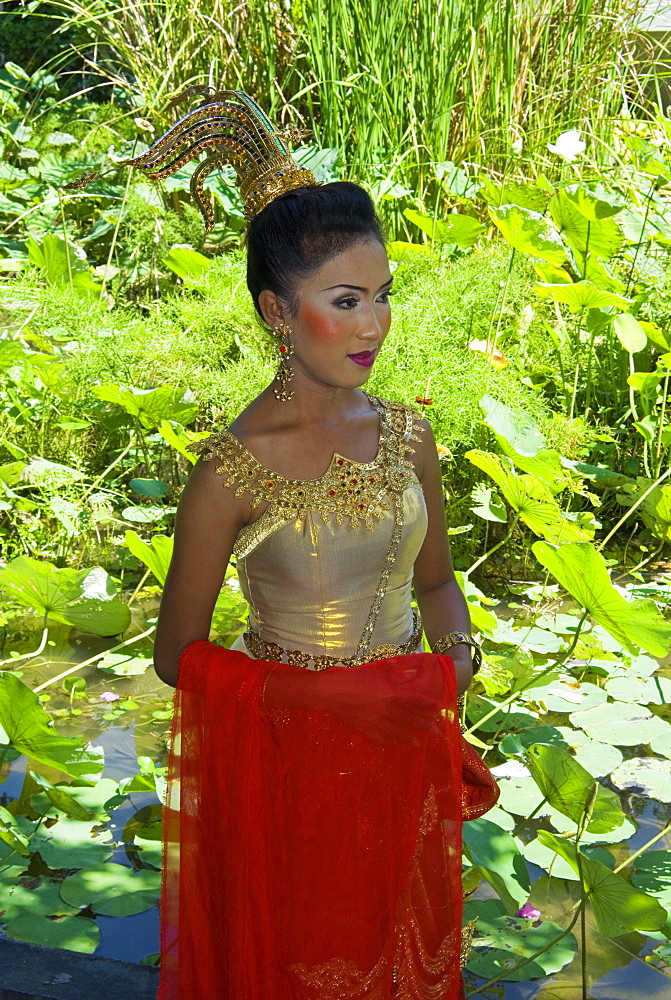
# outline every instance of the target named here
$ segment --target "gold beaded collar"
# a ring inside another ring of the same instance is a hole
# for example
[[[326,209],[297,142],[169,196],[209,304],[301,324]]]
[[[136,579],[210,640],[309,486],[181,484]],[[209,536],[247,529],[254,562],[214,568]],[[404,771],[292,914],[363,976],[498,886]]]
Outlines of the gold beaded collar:
[[[421,441],[421,416],[406,405],[383,400],[366,393],[367,398],[380,416],[380,430],[377,456],[371,463],[357,463],[335,452],[325,475],[313,480],[291,480],[261,465],[241,441],[228,431],[219,432],[189,446],[188,450],[202,456],[203,460],[217,459],[220,463],[215,471],[222,476],[224,486],[233,489],[236,497],[250,496],[252,509],[266,502],[287,518],[304,518],[310,510],[317,510],[325,523],[333,515],[338,525],[347,517],[354,528],[362,521],[370,530],[389,508],[388,497],[402,494],[407,486],[417,481],[412,463],[407,456],[415,451],[411,443]]]

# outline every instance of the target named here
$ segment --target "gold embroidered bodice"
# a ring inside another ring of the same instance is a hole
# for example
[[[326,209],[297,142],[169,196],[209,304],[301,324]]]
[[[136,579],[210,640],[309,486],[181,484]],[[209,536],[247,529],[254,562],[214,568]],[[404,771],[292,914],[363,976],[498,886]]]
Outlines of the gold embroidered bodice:
[[[358,463],[336,453],[323,477],[307,481],[286,479],[262,466],[239,439],[225,430],[190,446],[190,450],[218,463],[216,471],[237,496],[249,495],[253,506],[269,503],[259,519],[241,530],[234,545],[240,586],[250,608],[250,627],[263,641],[312,655],[345,658],[353,657],[381,584],[380,575],[391,545],[397,544],[377,617],[368,641],[371,648],[383,645],[403,646],[413,634],[411,595],[413,566],[426,532],[427,516],[422,490],[409,457],[421,431],[420,416],[405,405],[382,400],[367,394],[380,419],[378,453],[371,463]]]

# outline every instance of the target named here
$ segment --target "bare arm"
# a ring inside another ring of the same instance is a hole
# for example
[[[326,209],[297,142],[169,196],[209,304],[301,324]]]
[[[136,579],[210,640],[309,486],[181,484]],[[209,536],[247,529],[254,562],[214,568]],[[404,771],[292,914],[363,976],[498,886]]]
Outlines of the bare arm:
[[[446,526],[441,472],[433,434],[429,424],[424,420],[422,442],[417,448],[418,472],[425,498],[428,516],[427,533],[414,567],[414,589],[427,638],[430,644],[448,632],[455,631],[471,632],[471,625],[467,602],[455,578]],[[458,690],[460,694],[466,690],[472,679],[471,649],[466,644],[457,644],[450,649],[450,655],[455,663]]]
[[[191,641],[209,638],[213,610],[219,593],[237,534],[247,521],[248,513],[244,501],[236,499],[232,491],[223,487],[222,478],[215,473],[216,461],[205,462],[201,459],[194,467],[180,499],[176,517],[173,554],[161,601],[154,647],[154,666],[157,674],[167,685],[177,686],[180,654]]]

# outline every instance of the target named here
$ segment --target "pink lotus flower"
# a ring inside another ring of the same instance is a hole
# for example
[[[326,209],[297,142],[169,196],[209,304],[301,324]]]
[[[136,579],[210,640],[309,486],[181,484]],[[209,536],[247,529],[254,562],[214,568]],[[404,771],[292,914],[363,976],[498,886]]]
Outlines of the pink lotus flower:
[[[541,916],[541,911],[533,907],[531,903],[527,902],[516,912],[516,916],[526,919],[533,920],[538,920]]]
[[[106,702],[114,702],[120,699],[120,694],[110,691],[103,691],[99,696],[99,700]]]
[[[493,342],[484,340],[472,340],[468,345],[469,349],[479,352],[485,355],[496,368],[502,368],[507,364],[507,360],[501,350],[495,346]]]

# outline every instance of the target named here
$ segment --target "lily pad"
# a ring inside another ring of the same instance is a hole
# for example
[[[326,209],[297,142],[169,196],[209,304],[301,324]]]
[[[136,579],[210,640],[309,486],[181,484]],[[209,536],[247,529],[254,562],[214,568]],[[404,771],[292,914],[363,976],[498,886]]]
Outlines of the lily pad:
[[[123,676],[144,675],[153,662],[151,658],[135,655],[131,652],[129,653],[107,653],[97,664],[98,669],[110,674],[118,676]]]
[[[577,951],[577,942],[573,934],[569,934],[531,962],[525,964],[515,972],[510,971],[515,965],[560,937],[563,929],[551,920],[532,921],[507,915],[498,900],[473,900],[466,903],[464,909],[464,920],[478,919],[473,949],[467,966],[468,970],[487,979],[506,973],[503,978],[509,981],[523,982],[557,972],[572,961]]]
[[[577,710],[585,710],[604,703],[607,699],[606,693],[596,685],[587,682],[581,683],[575,681],[572,677],[568,676],[563,679],[528,688],[524,693],[525,697],[537,704],[542,703],[548,711],[568,714]]]
[[[94,921],[76,916],[65,916],[54,919],[30,914],[8,922],[4,929],[6,937],[48,947],[57,948],[87,953],[94,953],[99,944],[103,933]]]
[[[624,761],[611,775],[611,780],[616,787],[638,793],[656,801],[671,803],[671,761],[654,757],[636,757]]]
[[[560,729],[553,727],[545,727],[539,726],[529,728],[517,734],[510,734],[504,737],[499,744],[498,748],[500,752],[508,756],[523,754],[529,746],[536,743],[563,746],[567,745],[565,737]]]
[[[643,890],[660,898],[667,906],[671,906],[671,850],[662,850],[658,851],[649,851],[636,858],[634,862],[635,871],[632,877],[632,883]]]
[[[592,738],[601,742],[610,742],[618,746],[634,746],[648,743],[666,731],[668,724],[656,717],[646,707],[616,702],[601,705],[582,712],[576,712],[569,717],[571,724],[582,729]]]
[[[543,800],[543,796],[533,778],[529,777],[503,778],[498,782],[500,790],[499,806],[507,812],[517,816],[525,817],[530,815],[540,804]]]
[[[113,862],[92,867],[88,867],[67,877],[61,884],[60,892],[63,900],[74,907],[83,908],[90,906],[95,913],[107,916],[126,916],[142,912],[157,905],[160,888],[161,873],[148,869],[136,870]]]
[[[617,747],[589,738],[582,730],[565,727],[558,727],[558,731],[562,736],[567,746],[574,752],[575,758],[588,772],[596,778],[602,778],[607,776],[622,763],[623,755]]]
[[[671,725],[667,725],[665,729],[650,741],[650,746],[654,753],[658,754],[671,759]]]
[[[66,903],[60,896],[58,884],[45,878],[30,878],[23,876],[10,876],[0,873],[0,923],[5,923],[27,915],[39,916],[72,914],[76,912],[76,908]]]
[[[112,854],[114,844],[110,832],[95,823],[79,821],[68,817],[63,817],[50,827],[40,826],[31,838],[31,848],[39,852],[43,860],[52,868],[80,868],[84,865],[88,867],[102,863]]]
[[[606,692],[614,699],[639,705],[657,704],[658,705],[671,703],[671,679],[657,676],[641,677],[628,672],[627,674],[613,677],[608,680],[605,686]]]

